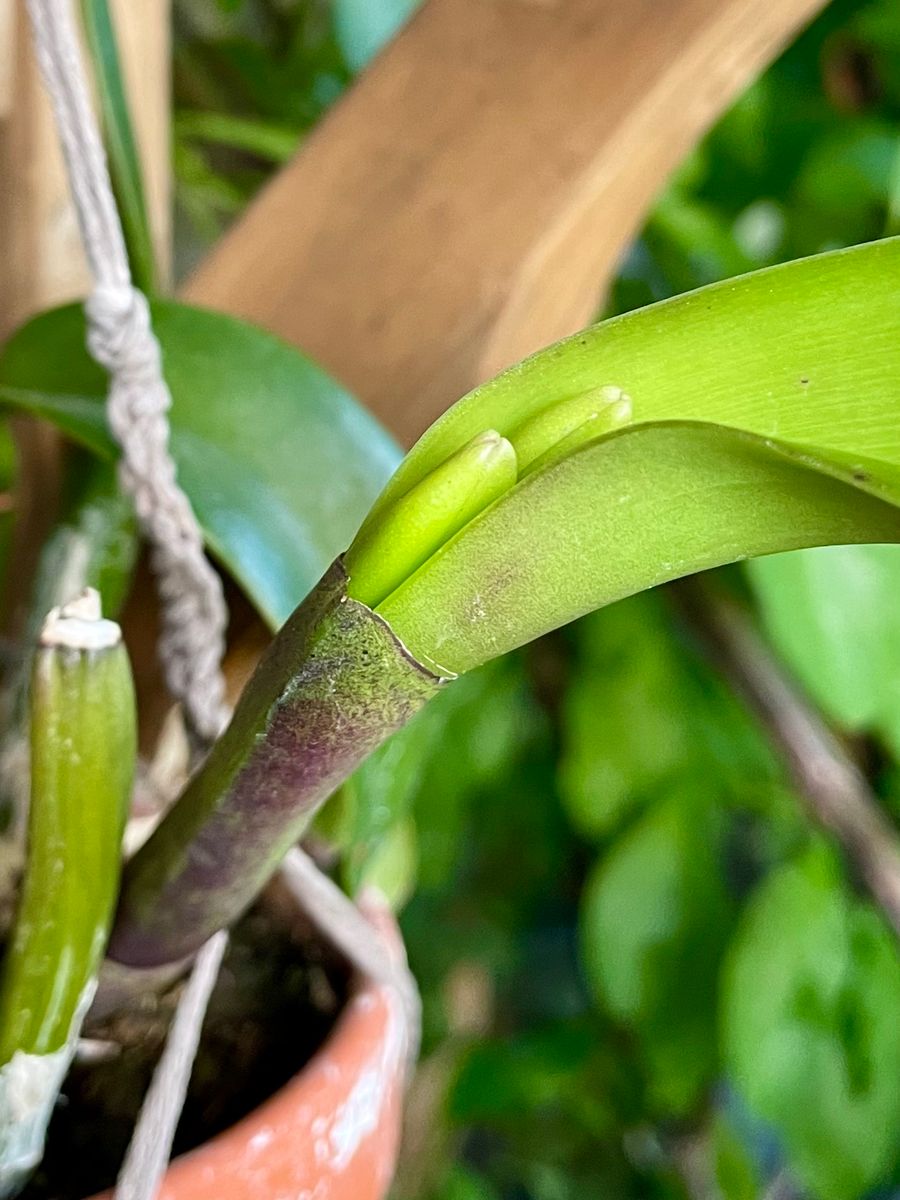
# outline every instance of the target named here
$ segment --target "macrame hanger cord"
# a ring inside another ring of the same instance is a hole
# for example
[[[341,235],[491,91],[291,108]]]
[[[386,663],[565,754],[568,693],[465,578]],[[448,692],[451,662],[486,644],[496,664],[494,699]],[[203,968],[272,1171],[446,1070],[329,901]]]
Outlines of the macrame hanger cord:
[[[69,0],[27,0],[36,54],[54,112],[86,255],[95,283],[86,305],[89,352],[109,372],[108,421],[122,452],[119,471],[122,489],[132,498],[141,528],[150,545],[162,610],[162,629],[158,649],[170,691],[182,704],[188,725],[198,742],[210,744],[220,732],[228,716],[221,667],[227,616],[221,581],[205,557],[201,532],[187,496],[178,485],[169,446],[170,392],[163,376],[160,346],[153,332],[147,299],[132,283],[126,246],[100,135],[91,103]]]

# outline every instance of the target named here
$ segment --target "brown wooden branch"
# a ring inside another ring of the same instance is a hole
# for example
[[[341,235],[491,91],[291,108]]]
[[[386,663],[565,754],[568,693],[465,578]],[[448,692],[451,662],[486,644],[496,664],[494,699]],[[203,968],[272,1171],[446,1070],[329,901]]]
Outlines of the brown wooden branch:
[[[819,714],[785,672],[743,608],[712,587],[697,581],[684,581],[673,589],[686,616],[708,646],[714,661],[760,717],[788,767],[799,795],[811,817],[835,837],[900,938],[900,838],[865,778]]]

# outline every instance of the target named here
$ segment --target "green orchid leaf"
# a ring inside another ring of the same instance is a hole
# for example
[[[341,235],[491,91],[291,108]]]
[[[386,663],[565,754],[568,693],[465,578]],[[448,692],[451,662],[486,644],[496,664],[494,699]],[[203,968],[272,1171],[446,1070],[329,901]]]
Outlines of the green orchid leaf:
[[[587,423],[551,449],[504,494],[447,541],[376,607],[416,655],[447,671],[463,671],[602,604],[679,576],[739,559],[816,545],[896,541],[896,521],[882,503],[900,504],[900,438],[897,423],[900,365],[900,240],[894,239],[762,271],[609,321],[548,348],[462,399],[424,436],[406,459],[363,525],[356,544],[367,545],[402,504],[412,503],[440,465],[485,430],[516,442],[519,431],[571,407],[578,398],[616,397],[627,425],[597,437]]]
[[[294,349],[262,331],[232,318],[168,301],[153,304],[154,327],[163,349],[165,373],[173,396],[171,445],[180,481],[192,501],[210,547],[273,626],[279,625],[349,542],[362,517],[400,457],[389,435],[334,381]],[[66,434],[103,456],[113,457],[116,451],[105,422],[106,377],[84,350],[84,319],[80,306],[67,306],[36,317],[13,336],[0,356],[0,402],[52,421]]]
[[[463,672],[604,604],[680,576],[752,556],[813,545],[900,541],[900,508],[862,488],[859,471],[844,470],[774,442],[722,426],[684,421],[628,427],[592,442],[547,469],[526,477],[447,543],[377,608],[416,657],[448,672]],[[867,467],[865,486],[894,497],[897,493]]]
[[[467,395],[428,430],[409,454],[372,513],[372,518],[476,434],[488,428],[507,436],[521,422],[553,402],[612,384],[631,396],[634,423],[687,419],[728,425],[803,448],[814,448],[828,459],[852,463],[862,456],[900,468],[900,237],[816,256],[742,276],[606,321],[543,350]]]

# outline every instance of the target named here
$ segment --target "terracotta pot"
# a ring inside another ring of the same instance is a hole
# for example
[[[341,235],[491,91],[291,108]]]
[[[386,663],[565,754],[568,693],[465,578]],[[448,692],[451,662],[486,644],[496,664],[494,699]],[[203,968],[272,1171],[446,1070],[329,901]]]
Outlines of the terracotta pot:
[[[324,1045],[295,1078],[240,1122],[201,1147],[176,1159],[170,1166],[159,1200],[384,1200],[391,1183],[399,1147],[403,1090],[407,1059],[407,1029],[403,1003],[395,990],[358,978],[348,1002]],[[377,922],[390,942],[399,939],[395,925],[386,930],[383,912]],[[94,1200],[111,1200],[111,1192]]]

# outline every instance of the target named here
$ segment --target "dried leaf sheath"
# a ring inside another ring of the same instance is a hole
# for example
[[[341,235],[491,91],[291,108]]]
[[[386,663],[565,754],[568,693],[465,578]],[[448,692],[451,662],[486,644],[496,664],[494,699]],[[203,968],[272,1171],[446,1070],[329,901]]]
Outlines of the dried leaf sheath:
[[[216,929],[228,925],[251,902],[288,848],[301,836],[318,807],[371,751],[410,719],[441,686],[442,680],[412,659],[384,621],[346,594],[346,572],[337,562],[283,627],[241,698],[231,723],[173,809],[126,870],[122,899],[110,950],[111,958],[134,967],[153,967],[191,955]]]

